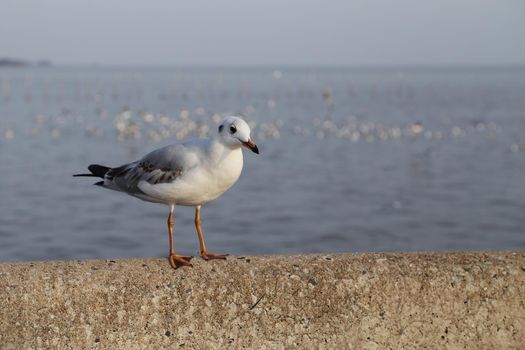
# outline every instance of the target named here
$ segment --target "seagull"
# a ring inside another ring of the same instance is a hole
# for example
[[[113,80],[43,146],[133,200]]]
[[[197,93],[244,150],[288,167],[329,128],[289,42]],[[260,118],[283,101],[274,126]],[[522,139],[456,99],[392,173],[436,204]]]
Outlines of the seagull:
[[[169,206],[168,224],[169,240],[169,263],[173,269],[185,266],[192,266],[190,260],[194,257],[175,254],[173,240],[173,212],[176,205],[195,207],[195,225],[199,240],[200,254],[204,260],[217,259],[226,259],[227,254],[214,254],[207,251],[201,227],[201,206],[218,198],[232,186],[239,178],[243,165],[242,146],[259,155],[259,149],[250,136],[250,128],[244,120],[236,116],[228,116],[219,123],[215,137],[208,139],[192,139],[154,150],[139,160],[113,168],[96,164],[88,165],[89,174],[77,174],[72,176],[100,177],[104,180],[94,183],[94,185],[124,193],[148,202],[165,204]]]

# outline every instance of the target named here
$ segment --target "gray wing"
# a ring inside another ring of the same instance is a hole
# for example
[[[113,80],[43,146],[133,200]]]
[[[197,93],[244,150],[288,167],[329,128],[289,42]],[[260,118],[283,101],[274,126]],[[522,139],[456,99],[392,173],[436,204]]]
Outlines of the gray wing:
[[[142,180],[152,184],[169,183],[174,181],[198,164],[199,158],[194,149],[187,147],[183,144],[175,144],[158,149],[148,154],[141,159],[137,161],[123,165],[119,167],[110,169],[105,176],[105,182],[110,187],[115,186],[118,190],[133,194],[144,194],[137,186]]]

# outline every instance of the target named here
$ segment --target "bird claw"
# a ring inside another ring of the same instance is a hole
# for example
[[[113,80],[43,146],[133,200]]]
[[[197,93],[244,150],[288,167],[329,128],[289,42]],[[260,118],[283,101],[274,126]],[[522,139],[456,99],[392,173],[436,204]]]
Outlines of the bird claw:
[[[192,256],[184,256],[172,254],[170,254],[168,258],[170,264],[173,269],[177,269],[181,267],[186,266],[193,267],[193,266],[189,261],[194,257]]]
[[[208,261],[214,259],[219,259],[226,260],[226,257],[230,255],[228,254],[216,254],[205,252],[201,252],[201,256],[204,260]]]

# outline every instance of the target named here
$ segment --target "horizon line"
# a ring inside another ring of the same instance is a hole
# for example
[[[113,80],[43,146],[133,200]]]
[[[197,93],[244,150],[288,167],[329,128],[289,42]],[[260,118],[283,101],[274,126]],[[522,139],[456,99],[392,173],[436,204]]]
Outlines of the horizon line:
[[[424,63],[392,64],[366,64],[362,63],[356,64],[291,64],[283,63],[279,64],[275,63],[261,64],[223,64],[201,63],[194,64],[184,63],[155,63],[137,64],[91,63],[56,63],[50,60],[28,61],[23,61],[29,64],[20,67],[59,68],[182,68],[186,69],[190,68],[211,69],[271,69],[275,70],[284,69],[310,69],[314,68],[321,69],[443,69],[445,68],[450,69],[509,68],[525,68],[525,62],[505,63]],[[40,66],[37,62],[47,61],[50,65]]]

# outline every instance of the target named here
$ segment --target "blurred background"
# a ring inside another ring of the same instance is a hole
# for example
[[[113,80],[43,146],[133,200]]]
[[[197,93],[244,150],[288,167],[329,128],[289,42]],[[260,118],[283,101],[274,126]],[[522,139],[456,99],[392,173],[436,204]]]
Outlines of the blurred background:
[[[133,161],[155,148],[187,138],[213,136],[217,121],[227,114],[241,113],[250,124],[261,154],[245,153],[245,167],[239,182],[219,200],[202,208],[203,228],[209,251],[242,255],[311,252],[426,251],[525,249],[525,4],[521,1],[352,1],[268,1],[252,3],[231,0],[186,2],[148,1],[0,1],[0,261],[164,256],[168,253],[167,208],[91,186],[92,179],[71,177],[93,163],[116,166]],[[175,208],[175,247],[182,254],[197,254],[198,246],[191,208]]]

